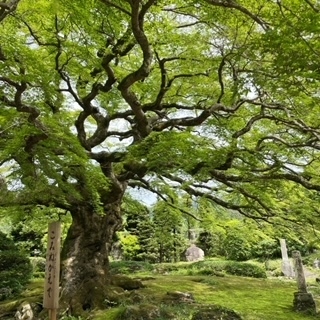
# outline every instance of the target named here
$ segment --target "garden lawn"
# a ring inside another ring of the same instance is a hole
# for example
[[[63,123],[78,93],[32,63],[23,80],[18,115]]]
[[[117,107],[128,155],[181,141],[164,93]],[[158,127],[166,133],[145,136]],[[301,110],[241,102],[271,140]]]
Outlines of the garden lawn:
[[[320,319],[320,316],[315,316],[295,313],[292,309],[293,294],[296,290],[296,281],[246,278],[234,276],[217,277],[211,276],[191,276],[167,275],[165,276],[156,276],[156,280],[149,280],[145,282],[146,288],[140,290],[140,293],[144,294],[146,298],[150,297],[151,302],[155,304],[160,303],[163,296],[169,291],[176,291],[189,292],[193,294],[197,303],[206,304],[217,304],[234,310],[240,314],[244,320],[285,320]],[[100,313],[100,316],[95,319],[104,320],[110,320],[114,319],[112,315],[108,316],[109,312]],[[181,314],[181,320],[189,319],[189,317],[184,318]],[[320,300],[315,299],[319,304]]]
[[[197,304],[217,304],[234,310],[240,314],[244,320],[304,320],[320,319],[320,317],[295,313],[292,309],[293,294],[296,290],[296,284],[294,280],[262,279],[248,278],[233,276],[218,277],[214,276],[159,275],[153,275],[154,279],[143,281],[146,287],[138,291],[146,298],[143,302],[153,304],[167,308],[178,315],[177,319],[182,320],[190,320],[190,315],[191,307],[180,304],[171,308],[162,304],[162,300],[168,291],[176,291],[189,292],[193,294]],[[0,303],[0,318],[8,312],[12,307],[16,307],[24,300],[29,300],[42,302],[42,295],[43,281],[39,279],[35,279],[21,295],[15,299],[4,301]],[[95,320],[113,320],[118,319],[119,314],[126,308],[125,304],[116,308],[100,311],[93,312],[89,315]],[[320,303],[319,297],[320,287],[315,284],[311,289],[314,294],[316,302]],[[145,275],[140,277],[143,279]],[[63,318],[65,320],[69,318]]]

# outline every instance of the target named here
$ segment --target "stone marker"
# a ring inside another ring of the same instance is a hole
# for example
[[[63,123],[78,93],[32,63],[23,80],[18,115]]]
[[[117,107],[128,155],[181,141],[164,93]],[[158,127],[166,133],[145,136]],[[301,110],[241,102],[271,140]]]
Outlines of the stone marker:
[[[193,244],[186,250],[185,257],[186,255],[186,260],[189,262],[199,261],[204,260],[204,251],[200,248],[198,247],[194,244]]]
[[[282,272],[284,275],[284,276],[292,278],[295,276],[293,268],[289,259],[288,256],[287,250],[286,243],[285,239],[280,239],[280,243],[282,256]]]
[[[292,255],[294,262],[294,266],[298,288],[298,292],[294,292],[294,297],[293,306],[295,311],[301,312],[305,312],[315,314],[316,312],[316,307],[315,302],[311,293],[308,293],[306,281],[302,262],[301,255],[299,251],[292,251]]]
[[[26,302],[24,302],[19,306],[18,310],[15,314],[15,319],[18,320],[33,320],[34,316],[30,303]]]
[[[319,259],[315,259],[313,263],[314,267],[314,268],[319,269],[320,267],[320,260]]]

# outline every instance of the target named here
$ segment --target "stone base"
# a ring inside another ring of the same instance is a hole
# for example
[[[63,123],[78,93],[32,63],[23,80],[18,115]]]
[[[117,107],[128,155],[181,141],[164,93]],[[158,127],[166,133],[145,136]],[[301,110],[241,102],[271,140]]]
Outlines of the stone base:
[[[316,305],[312,295],[313,294],[301,292],[295,292],[294,295],[293,306],[295,311],[300,312],[302,312],[314,314],[316,313]]]

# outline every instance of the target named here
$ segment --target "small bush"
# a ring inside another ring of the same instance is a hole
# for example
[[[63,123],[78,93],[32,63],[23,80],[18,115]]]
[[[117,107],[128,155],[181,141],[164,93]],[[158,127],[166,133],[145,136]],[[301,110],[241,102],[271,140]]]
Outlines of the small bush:
[[[161,274],[170,273],[177,273],[177,271],[185,269],[185,266],[183,265],[179,265],[172,263],[163,263],[161,264],[156,264],[155,269],[156,272]]]
[[[37,278],[41,279],[45,278],[45,272],[34,272],[32,276],[34,277],[32,278]]]
[[[138,261],[114,261],[110,263],[110,269],[111,273],[118,274],[128,274],[138,272],[149,272],[153,270],[153,266],[150,263]]]
[[[226,273],[233,275],[250,277],[259,278],[266,278],[266,274],[264,269],[258,265],[252,263],[244,262],[233,261],[215,260],[203,260],[205,261],[200,261],[189,264],[163,264],[155,265],[154,269],[159,273],[166,273],[183,275],[194,276],[199,276],[203,275],[208,276],[214,276],[223,277]]]
[[[45,272],[46,260],[45,258],[41,257],[32,257],[31,256],[30,261],[32,265],[33,273],[44,272]]]
[[[233,261],[234,262],[229,262],[226,264],[225,271],[229,274],[233,275],[250,277],[257,278],[266,278],[266,274],[265,270],[258,266],[253,264],[248,263],[244,263]]]
[[[245,235],[239,232],[235,232],[231,233],[232,232],[228,233],[223,243],[224,252],[224,256],[229,260],[244,261],[249,260],[252,256],[251,252],[252,252],[251,244],[250,243],[247,239]]]
[[[30,256],[37,256],[41,255],[41,256],[45,255],[45,244],[42,240],[44,233],[36,230],[23,222],[20,221],[14,225],[10,235],[12,238],[18,250],[25,252]]]
[[[231,261],[213,260],[209,260],[203,261],[196,262],[188,266],[190,271],[188,275],[203,275],[220,276],[224,277],[225,273],[233,275],[250,277],[259,278],[266,278],[266,274],[264,269],[257,265],[245,262]]]
[[[194,263],[190,265],[190,267],[195,268],[201,269],[202,268],[210,268],[215,270],[216,271],[223,271],[225,268],[226,263],[227,265],[227,261],[221,260],[206,260],[204,261],[199,261]]]
[[[281,252],[279,244],[277,240],[273,239],[264,239],[253,246],[252,253],[252,258],[256,258],[260,260],[260,261],[264,261],[268,259],[274,259],[280,257],[281,257]]]
[[[214,270],[209,268],[204,268],[206,269],[202,269],[197,272],[197,275],[201,275],[214,276],[223,277],[226,275],[223,272]]]
[[[277,268],[277,269],[271,271],[267,271],[268,275],[268,276],[275,277],[279,277],[283,276],[283,272],[282,272],[281,268]]]
[[[20,292],[23,288],[29,281],[32,275],[32,267],[29,259],[16,248],[13,241],[6,237],[6,235],[0,232],[0,301],[6,299],[11,296]]]
[[[278,269],[281,268],[282,262],[282,260],[278,259],[276,260],[269,260],[265,261],[265,269],[268,271],[273,271]]]
[[[221,234],[217,233],[213,233],[209,231],[202,231],[204,232],[200,232],[197,242],[197,246],[199,246],[204,252],[206,257],[211,257],[219,255],[221,252],[222,243],[223,237]]]

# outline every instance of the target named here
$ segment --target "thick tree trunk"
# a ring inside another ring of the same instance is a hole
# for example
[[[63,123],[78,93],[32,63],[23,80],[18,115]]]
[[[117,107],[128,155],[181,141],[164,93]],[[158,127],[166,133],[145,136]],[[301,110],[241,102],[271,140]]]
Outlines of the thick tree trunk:
[[[62,310],[67,310],[68,314],[76,315],[80,315],[85,311],[104,307],[105,293],[110,282],[108,274],[108,255],[111,247],[113,235],[121,226],[122,222],[120,210],[120,202],[115,202],[105,206],[105,215],[100,215],[94,212],[93,208],[85,205],[79,205],[71,210],[73,220],[63,247],[62,256],[62,265],[61,282],[62,286],[60,304]]]

